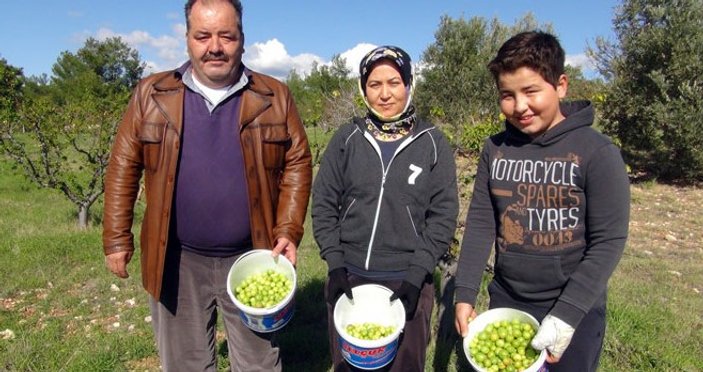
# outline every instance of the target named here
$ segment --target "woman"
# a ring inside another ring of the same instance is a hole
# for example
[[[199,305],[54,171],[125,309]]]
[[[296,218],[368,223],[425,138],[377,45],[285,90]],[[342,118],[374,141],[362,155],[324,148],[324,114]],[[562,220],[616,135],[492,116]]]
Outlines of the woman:
[[[439,129],[417,118],[412,103],[414,81],[410,57],[402,49],[391,46],[381,46],[368,53],[360,63],[359,89],[368,110],[367,115],[341,127],[332,138],[324,154],[313,188],[313,207],[312,211],[314,234],[329,271],[325,287],[328,315],[328,332],[335,371],[352,369],[345,362],[340,354],[332,316],[335,302],[342,293],[351,298],[351,287],[368,283],[383,284],[394,292],[390,300],[401,300],[406,310],[406,323],[397,354],[389,369],[396,371],[423,371],[430,330],[430,319],[434,301],[434,286],[432,274],[439,258],[446,252],[454,235],[458,206],[455,165],[451,148]]]

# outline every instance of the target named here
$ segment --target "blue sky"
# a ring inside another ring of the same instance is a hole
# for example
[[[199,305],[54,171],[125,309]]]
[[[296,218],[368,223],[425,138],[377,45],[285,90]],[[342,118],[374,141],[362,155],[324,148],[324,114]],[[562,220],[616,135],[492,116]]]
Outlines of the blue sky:
[[[292,67],[303,73],[308,72],[313,62],[328,63],[334,54],[342,54],[354,72],[362,55],[372,47],[384,44],[397,45],[409,52],[414,62],[419,62],[423,51],[432,43],[442,15],[468,19],[475,16],[491,19],[496,16],[502,23],[510,25],[530,11],[540,23],[551,23],[567,54],[567,63],[582,66],[589,77],[593,76],[584,53],[588,45],[594,45],[597,36],[613,39],[612,22],[617,0],[593,0],[586,2],[563,0],[363,0],[346,1],[322,0],[299,1],[267,0],[243,0],[245,44],[244,61],[250,68],[284,78]],[[175,67],[187,59],[184,34],[183,0],[29,0],[24,1],[4,1],[0,15],[0,56],[14,66],[23,68],[25,75],[51,74],[51,68],[62,51],[76,52],[88,37],[102,38],[119,35],[140,52],[142,59],[147,62],[149,72]]]

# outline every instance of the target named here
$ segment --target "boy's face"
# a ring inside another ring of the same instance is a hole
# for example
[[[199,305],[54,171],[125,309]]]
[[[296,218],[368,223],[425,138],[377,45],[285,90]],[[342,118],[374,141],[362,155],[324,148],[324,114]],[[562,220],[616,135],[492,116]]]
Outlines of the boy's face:
[[[528,67],[522,67],[514,71],[501,73],[498,78],[498,86],[500,97],[500,107],[507,120],[517,129],[533,138],[537,137],[547,131],[565,118],[561,112],[559,106],[560,99],[566,95],[568,83],[566,75],[560,75],[556,87],[547,82],[540,74]]]

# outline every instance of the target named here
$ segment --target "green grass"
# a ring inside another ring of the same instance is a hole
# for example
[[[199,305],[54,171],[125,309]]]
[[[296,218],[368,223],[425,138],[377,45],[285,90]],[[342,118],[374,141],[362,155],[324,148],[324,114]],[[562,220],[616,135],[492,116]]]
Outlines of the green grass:
[[[146,294],[141,286],[139,260],[135,258],[129,266],[130,279],[120,281],[105,269],[101,245],[99,220],[88,230],[77,229],[75,208],[56,191],[38,189],[26,180],[4,160],[0,160],[0,281],[0,331],[11,330],[15,338],[0,340],[0,371],[157,371],[159,364],[152,333]],[[655,184],[633,187],[633,209],[630,240],[625,255],[610,284],[606,341],[601,362],[601,371],[703,371],[703,295],[703,272],[700,228],[703,224],[703,191],[699,189],[681,189]],[[326,269],[312,238],[309,218],[299,252],[299,284],[294,318],[281,333],[280,340],[285,371],[327,371],[330,366],[322,290]],[[439,343],[434,335],[428,350],[427,371],[470,371],[456,338]],[[218,340],[219,370],[228,369],[226,345],[220,331]],[[485,291],[478,308],[485,309]],[[95,205],[93,213],[100,214],[100,205]]]

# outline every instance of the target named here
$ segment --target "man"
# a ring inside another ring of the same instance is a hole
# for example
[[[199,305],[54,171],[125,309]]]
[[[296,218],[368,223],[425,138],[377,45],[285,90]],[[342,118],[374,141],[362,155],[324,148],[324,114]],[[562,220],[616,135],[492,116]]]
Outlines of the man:
[[[126,267],[135,251],[131,229],[140,176],[145,174],[146,208],[141,231],[142,284],[149,294],[153,325],[163,370],[215,370],[215,327],[218,309],[222,314],[227,335],[231,370],[281,370],[280,357],[273,335],[256,333],[246,328],[238,317],[238,311],[227,295],[226,280],[229,267],[243,253],[252,249],[272,249],[272,255],[283,254],[295,264],[297,246],[302,236],[312,177],[311,158],[307,139],[292,98],[286,86],[272,78],[249,70],[241,62],[243,52],[242,7],[238,0],[189,0],[185,7],[189,61],[176,70],[158,73],[143,79],[135,90],[116,136],[105,180],[105,197],[103,242],[107,267],[120,278],[128,277]]]

